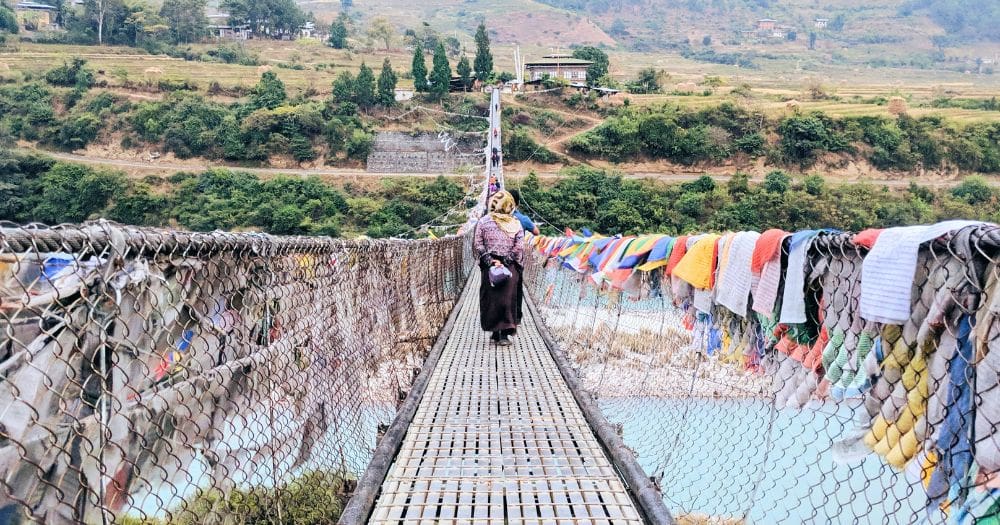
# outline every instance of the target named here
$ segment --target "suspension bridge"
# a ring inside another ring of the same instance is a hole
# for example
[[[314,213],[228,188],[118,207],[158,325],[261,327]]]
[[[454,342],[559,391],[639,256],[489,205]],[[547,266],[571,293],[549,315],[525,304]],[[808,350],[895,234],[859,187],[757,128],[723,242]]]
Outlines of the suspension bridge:
[[[492,94],[483,186],[464,232],[435,240],[348,240],[239,233],[194,233],[123,226],[101,221],[74,226],[0,224],[0,523],[311,523],[438,524],[827,523],[995,523],[1000,513],[1000,227],[966,222],[851,233],[829,231],[620,236],[576,235],[531,238],[525,270],[526,314],[511,347],[493,346],[479,327],[477,258],[472,249],[471,230],[490,193],[504,187],[500,95]]]

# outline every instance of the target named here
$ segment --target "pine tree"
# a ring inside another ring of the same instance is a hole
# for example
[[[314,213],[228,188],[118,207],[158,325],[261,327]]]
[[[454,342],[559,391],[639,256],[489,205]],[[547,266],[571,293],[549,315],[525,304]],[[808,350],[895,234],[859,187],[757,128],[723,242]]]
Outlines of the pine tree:
[[[476,47],[477,49],[474,64],[474,69],[477,80],[485,81],[492,75],[493,69],[493,58],[490,49],[490,43],[485,26],[482,22],[478,27],[475,37]]]
[[[380,105],[387,107],[394,105],[395,101],[395,90],[397,82],[397,77],[391,66],[389,59],[385,58],[380,75],[378,79],[378,83],[377,98]]]
[[[443,44],[439,43],[438,44],[433,57],[433,67],[431,75],[431,83],[430,90],[435,99],[441,99],[448,93],[450,85],[452,71]]]
[[[173,44],[196,42],[206,35],[208,21],[205,14],[206,0],[164,0],[159,13],[169,27]]]
[[[427,92],[429,88],[428,84],[426,63],[425,62],[423,50],[419,44],[415,48],[412,64],[412,76],[414,80],[414,84],[416,92]]]
[[[335,79],[332,84],[332,98],[334,102],[338,104],[346,102],[353,102],[356,83],[352,74],[347,71],[342,71]]]
[[[467,57],[464,54],[459,61],[456,67],[457,74],[460,76],[464,89],[469,90],[472,85],[472,73],[471,66]]]
[[[363,62],[358,75],[355,80],[354,98],[356,103],[363,108],[368,108],[375,104],[375,78],[372,70]]]
[[[284,84],[277,76],[274,72],[268,71],[262,74],[260,82],[251,90],[250,105],[256,109],[266,108],[267,109],[273,109],[279,106],[285,102],[287,98]]]
[[[330,35],[328,41],[330,46],[336,49],[343,49],[346,47],[347,43],[348,30],[345,23],[344,16],[340,16],[332,23],[330,30]]]

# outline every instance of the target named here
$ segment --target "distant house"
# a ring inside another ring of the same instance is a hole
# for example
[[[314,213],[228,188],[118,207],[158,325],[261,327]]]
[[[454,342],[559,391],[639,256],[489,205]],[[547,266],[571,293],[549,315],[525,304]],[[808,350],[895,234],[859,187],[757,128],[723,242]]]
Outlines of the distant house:
[[[396,89],[394,93],[394,98],[396,102],[407,101],[412,100],[415,94],[414,90],[400,89]]]
[[[757,22],[757,30],[761,32],[768,32],[772,31],[776,28],[777,24],[777,20],[767,18],[765,19],[759,19]]]
[[[252,36],[252,31],[248,25],[240,25],[236,26],[226,25],[213,25],[208,26],[209,31],[217,38],[223,40],[249,40]]]
[[[252,31],[249,25],[245,24],[241,25],[234,25],[230,24],[230,15],[226,13],[213,13],[206,16],[210,23],[207,27],[213,37],[222,40],[248,40],[252,38]]]
[[[823,18],[816,18],[814,21],[814,27],[817,28],[822,29],[827,27],[830,21],[829,19]]]
[[[569,55],[553,55],[545,55],[541,60],[526,62],[524,66],[527,80],[540,80],[544,77],[561,78],[571,81],[585,81],[588,68],[592,65],[591,61],[574,58]]]
[[[22,27],[26,30],[35,30],[54,29],[59,28],[55,22],[58,9],[51,5],[27,1],[23,1],[15,4],[15,16]]]
[[[316,28],[315,23],[311,22],[306,22],[304,25],[300,26],[299,30],[301,38],[309,38],[313,37],[316,33]]]

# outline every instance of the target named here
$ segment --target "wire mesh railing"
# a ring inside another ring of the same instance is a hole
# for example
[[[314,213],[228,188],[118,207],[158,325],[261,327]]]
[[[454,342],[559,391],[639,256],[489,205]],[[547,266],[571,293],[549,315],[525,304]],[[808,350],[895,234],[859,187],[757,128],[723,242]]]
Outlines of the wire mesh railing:
[[[997,523],[1000,518],[1000,260],[1000,228],[991,225],[956,223],[932,227],[863,232],[856,235],[829,231],[741,233],[679,237],[649,236],[618,238],[537,238],[525,271],[527,290],[579,376],[581,387],[589,391],[658,486],[669,509],[684,523]]]
[[[380,426],[390,423],[436,335],[460,295],[473,261],[468,237],[413,241],[340,240],[229,233],[201,234],[134,228],[100,222],[58,227],[3,225],[0,229],[0,443],[0,521],[50,523],[320,523],[335,521],[338,510],[371,458]]]

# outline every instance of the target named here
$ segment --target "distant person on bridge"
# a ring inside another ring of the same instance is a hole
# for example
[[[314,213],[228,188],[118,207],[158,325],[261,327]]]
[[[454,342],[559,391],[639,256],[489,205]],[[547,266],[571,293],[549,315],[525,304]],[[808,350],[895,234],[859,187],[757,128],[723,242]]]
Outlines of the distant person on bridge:
[[[509,346],[511,342],[509,337],[515,334],[522,317],[521,305],[523,297],[521,277],[524,254],[524,231],[519,220],[512,215],[515,207],[514,199],[509,192],[501,190],[491,197],[488,204],[489,213],[480,220],[476,228],[474,247],[479,256],[482,279],[480,291],[481,326],[484,331],[492,332],[491,340],[502,346]],[[511,273],[507,279],[491,278],[491,269],[498,268],[493,272],[498,274],[503,266]]]
[[[500,160],[499,152],[497,148],[495,146],[492,150],[492,156],[491,158],[493,167],[498,167]]]
[[[518,219],[521,224],[523,229],[527,232],[530,232],[535,235],[539,235],[539,229],[529,217],[520,211],[521,199],[520,193],[518,189],[511,189],[510,191],[515,203],[515,209],[513,213],[513,216]]]

